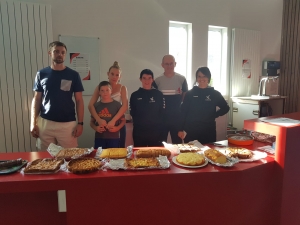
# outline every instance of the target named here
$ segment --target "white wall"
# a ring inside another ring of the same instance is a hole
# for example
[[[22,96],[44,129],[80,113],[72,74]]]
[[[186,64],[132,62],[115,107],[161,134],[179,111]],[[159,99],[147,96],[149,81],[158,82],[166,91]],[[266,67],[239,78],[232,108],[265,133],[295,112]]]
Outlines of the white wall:
[[[140,84],[138,77],[141,70],[145,68],[152,69],[156,77],[162,73],[162,69],[160,65],[162,56],[168,53],[168,28],[169,20],[193,23],[193,57],[192,74],[199,66],[206,65],[207,59],[207,33],[208,25],[224,26],[230,28],[240,28],[261,31],[261,60],[269,59],[276,60],[280,59],[281,24],[283,3],[281,0],[164,0],[49,0],[24,0],[22,1],[52,5],[53,30],[54,40],[58,39],[58,34],[77,36],[100,37],[100,80],[106,79],[106,72],[115,60],[119,62],[122,68],[122,84],[126,85],[130,94],[138,88]],[[88,127],[89,114],[86,107],[84,133],[80,140],[80,145],[92,146],[93,136],[92,129]],[[89,96],[84,96],[85,104],[89,102]]]

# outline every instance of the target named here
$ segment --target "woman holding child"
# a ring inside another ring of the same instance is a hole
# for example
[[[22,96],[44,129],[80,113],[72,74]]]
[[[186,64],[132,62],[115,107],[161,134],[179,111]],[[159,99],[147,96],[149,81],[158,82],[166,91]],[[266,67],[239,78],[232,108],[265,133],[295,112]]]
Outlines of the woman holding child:
[[[91,98],[89,103],[88,108],[92,116],[98,124],[99,125],[101,130],[104,131],[107,129],[109,131],[114,132],[116,128],[116,123],[124,114],[127,111],[128,107],[128,99],[127,88],[119,83],[121,76],[121,69],[118,63],[119,62],[114,62],[114,63],[109,69],[107,73],[109,82],[111,86],[111,98],[118,102],[119,102],[123,105],[121,107],[115,116],[108,122],[103,119],[100,118],[95,109],[94,104],[98,101],[99,97],[99,91],[98,87],[96,87],[92,97]],[[120,146],[118,147],[125,147],[126,131],[126,129],[125,124],[120,130]]]

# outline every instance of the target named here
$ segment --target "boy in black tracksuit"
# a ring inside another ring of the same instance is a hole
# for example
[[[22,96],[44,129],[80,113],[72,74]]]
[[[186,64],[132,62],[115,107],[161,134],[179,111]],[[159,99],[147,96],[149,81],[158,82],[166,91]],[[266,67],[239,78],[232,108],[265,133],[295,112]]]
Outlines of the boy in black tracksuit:
[[[133,139],[135,147],[147,147],[162,146],[162,119],[164,107],[164,98],[162,93],[156,89],[152,89],[153,76],[153,72],[148,69],[144,69],[140,74],[140,78],[143,87],[132,93],[130,100],[130,113],[133,119]]]

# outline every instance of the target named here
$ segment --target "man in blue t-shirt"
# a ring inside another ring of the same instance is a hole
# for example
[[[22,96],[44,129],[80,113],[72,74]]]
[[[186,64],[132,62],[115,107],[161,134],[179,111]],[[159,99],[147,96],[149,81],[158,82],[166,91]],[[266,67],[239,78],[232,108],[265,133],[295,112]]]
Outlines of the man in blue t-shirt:
[[[41,150],[46,150],[50,143],[57,144],[65,148],[77,147],[77,138],[82,134],[83,128],[84,104],[82,96],[82,91],[84,91],[79,74],[75,71],[69,68],[64,65],[67,49],[64,43],[57,41],[55,41],[49,44],[49,49],[48,53],[51,58],[51,66],[44,68],[37,72],[33,89],[35,92],[32,102],[31,113],[31,121],[30,130],[33,137],[37,138],[37,147]],[[73,94],[75,98],[75,104],[73,100]],[[77,122],[76,122],[76,115],[77,113]],[[76,106],[76,114],[75,112],[75,105]]]

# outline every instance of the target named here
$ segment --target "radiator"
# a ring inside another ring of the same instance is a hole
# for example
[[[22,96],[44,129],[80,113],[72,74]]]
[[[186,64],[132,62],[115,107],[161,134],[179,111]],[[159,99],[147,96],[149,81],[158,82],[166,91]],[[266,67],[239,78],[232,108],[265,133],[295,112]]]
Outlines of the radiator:
[[[33,93],[32,89],[36,72],[40,69],[49,65],[48,50],[48,43],[53,40],[52,29],[51,7],[46,5],[31,3],[11,2],[1,1],[0,4],[0,96],[1,107],[0,112],[0,138],[0,152],[12,152],[35,151],[35,138],[32,138],[30,132],[30,110]]]

